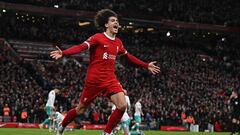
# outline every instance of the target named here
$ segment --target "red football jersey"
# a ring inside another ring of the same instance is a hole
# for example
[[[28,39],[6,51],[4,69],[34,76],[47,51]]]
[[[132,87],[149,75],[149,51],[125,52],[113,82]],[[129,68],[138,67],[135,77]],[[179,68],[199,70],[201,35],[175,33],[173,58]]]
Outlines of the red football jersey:
[[[115,64],[116,56],[119,54],[126,54],[127,52],[125,48],[123,46],[122,42],[118,37],[114,38],[110,37],[105,33],[98,33],[90,37],[87,41],[83,42],[88,45],[88,47],[90,50],[90,61],[86,78],[86,81],[93,82],[110,82],[117,79],[114,73],[115,71]]]
[[[86,78],[86,83],[95,85],[96,83],[100,83],[104,85],[111,83],[119,83],[116,78],[115,73],[114,75],[115,69],[115,64],[116,56],[119,54],[125,54],[126,58],[131,62],[142,67],[147,68],[148,68],[148,63],[146,63],[129,54],[123,46],[122,42],[118,37],[114,38],[110,37],[105,33],[97,33],[91,37],[83,43],[79,45],[74,46],[63,51],[63,55],[68,55],[75,54],[87,49],[90,49],[90,61]]]

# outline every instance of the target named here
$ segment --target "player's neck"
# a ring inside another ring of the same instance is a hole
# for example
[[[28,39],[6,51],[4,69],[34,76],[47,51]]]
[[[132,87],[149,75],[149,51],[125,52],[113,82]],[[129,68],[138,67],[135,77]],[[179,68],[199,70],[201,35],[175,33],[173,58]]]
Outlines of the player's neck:
[[[108,30],[104,32],[106,36],[112,38],[110,39],[115,39],[116,34],[113,33]]]

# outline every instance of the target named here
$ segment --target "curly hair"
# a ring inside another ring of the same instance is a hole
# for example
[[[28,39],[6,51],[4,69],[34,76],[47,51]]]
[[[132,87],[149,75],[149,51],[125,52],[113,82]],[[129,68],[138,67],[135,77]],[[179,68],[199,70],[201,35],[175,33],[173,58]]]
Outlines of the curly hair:
[[[118,15],[113,11],[109,9],[103,9],[99,11],[98,11],[94,19],[94,22],[97,29],[102,31],[106,31],[106,29],[105,25],[108,21],[109,17],[115,16],[113,17],[118,17]]]

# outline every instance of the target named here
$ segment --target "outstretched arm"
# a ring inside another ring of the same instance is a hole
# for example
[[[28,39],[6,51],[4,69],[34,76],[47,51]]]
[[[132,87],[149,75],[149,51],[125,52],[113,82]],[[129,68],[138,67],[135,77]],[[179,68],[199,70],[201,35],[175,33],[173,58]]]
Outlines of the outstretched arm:
[[[156,62],[156,61],[148,63],[146,63],[142,61],[134,56],[128,53],[126,54],[125,55],[129,61],[137,65],[148,69],[152,74],[156,74],[160,72],[160,67],[159,67],[153,64],[157,63]]]
[[[51,52],[50,55],[52,58],[57,59],[58,59],[64,56],[65,55],[71,55],[82,52],[83,51],[88,49],[92,46],[96,45],[97,44],[98,34],[96,34],[92,36],[82,43],[83,44],[73,46],[63,51],[57,47],[57,50]]]
[[[50,52],[50,56],[55,59],[57,60],[58,59],[64,56],[65,55],[70,55],[74,54],[79,53],[87,49],[88,49],[88,44],[84,43],[80,45],[76,45],[69,48],[63,51],[58,47],[56,45],[57,50]]]

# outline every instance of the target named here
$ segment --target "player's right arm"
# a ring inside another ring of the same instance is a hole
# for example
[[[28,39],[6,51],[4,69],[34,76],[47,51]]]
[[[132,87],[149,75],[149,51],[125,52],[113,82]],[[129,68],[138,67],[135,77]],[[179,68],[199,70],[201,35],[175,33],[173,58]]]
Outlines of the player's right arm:
[[[59,47],[56,46],[57,50],[50,52],[50,57],[51,57],[57,60],[58,59],[66,55],[71,55],[79,53],[88,49],[90,49],[90,47],[96,44],[97,44],[96,35],[94,35],[84,42],[82,44],[73,46],[67,49],[62,51]]]

